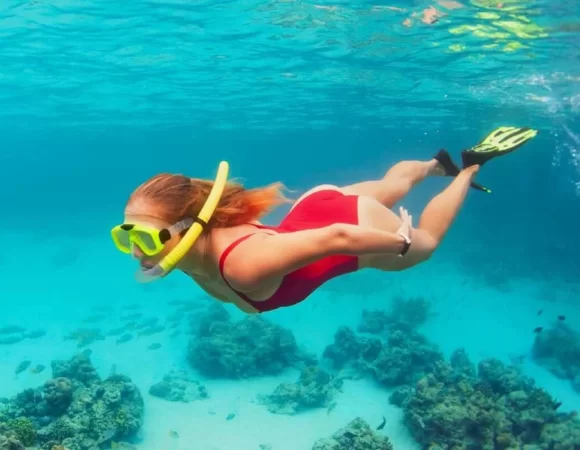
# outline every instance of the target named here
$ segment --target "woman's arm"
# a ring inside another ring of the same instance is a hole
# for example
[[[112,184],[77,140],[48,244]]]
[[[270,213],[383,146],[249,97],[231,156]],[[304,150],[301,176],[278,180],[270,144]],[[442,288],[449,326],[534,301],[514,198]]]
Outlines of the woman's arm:
[[[387,232],[368,227],[353,225],[339,224],[342,236],[341,237],[342,242],[339,243],[339,250],[335,254],[346,254],[360,256],[371,254],[392,254],[399,255],[404,249],[407,242],[403,234]]]
[[[229,258],[224,271],[229,283],[236,289],[243,291],[253,291],[266,280],[278,277],[282,277],[291,272],[327,256],[340,254],[360,256],[370,254],[390,253],[395,255],[399,254],[406,246],[406,240],[402,235],[378,230],[372,228],[346,224],[335,224],[328,227],[274,235],[257,236],[243,244],[247,247],[244,252],[233,252]]]

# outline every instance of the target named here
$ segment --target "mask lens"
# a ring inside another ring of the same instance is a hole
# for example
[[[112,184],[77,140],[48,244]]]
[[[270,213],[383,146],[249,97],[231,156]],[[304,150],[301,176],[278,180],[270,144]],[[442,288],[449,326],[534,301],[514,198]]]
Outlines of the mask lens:
[[[141,248],[143,252],[150,256],[159,253],[161,250],[161,248],[158,248],[155,241],[152,236],[149,232],[139,231],[133,231],[134,235],[134,240],[137,245]]]
[[[117,242],[117,244],[120,248],[121,250],[126,252],[130,252],[131,248],[130,237],[129,232],[121,229],[120,229],[115,232],[115,238]]]

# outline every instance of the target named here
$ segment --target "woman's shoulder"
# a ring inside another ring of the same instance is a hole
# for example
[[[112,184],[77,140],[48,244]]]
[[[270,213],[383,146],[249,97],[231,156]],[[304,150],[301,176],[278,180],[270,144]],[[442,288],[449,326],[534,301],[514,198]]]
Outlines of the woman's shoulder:
[[[232,246],[242,242],[241,240],[245,237],[248,241],[250,237],[266,237],[270,235],[277,234],[274,230],[260,228],[251,224],[245,224],[232,227],[222,228],[216,228],[211,231],[210,236],[210,247],[217,256],[221,256],[222,253]]]
[[[243,292],[248,292],[256,287],[255,277],[250,275],[254,273],[256,268],[256,264],[248,262],[259,258],[261,251],[267,244],[267,240],[273,238],[272,233],[266,232],[255,227],[237,226],[238,227],[225,228],[212,230],[211,236],[210,249],[211,257],[216,265],[221,277],[226,279],[231,288]]]

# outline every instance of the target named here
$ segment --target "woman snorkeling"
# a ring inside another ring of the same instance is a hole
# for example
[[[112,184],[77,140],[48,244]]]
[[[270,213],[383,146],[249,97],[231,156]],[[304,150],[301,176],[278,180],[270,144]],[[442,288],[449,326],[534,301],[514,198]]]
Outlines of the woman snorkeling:
[[[112,229],[112,238],[118,249],[141,260],[137,276],[148,280],[164,276],[176,268],[188,274],[201,288],[218,300],[234,304],[246,313],[259,313],[297,304],[305,299],[325,282],[340,275],[368,268],[390,271],[401,271],[428,260],[441,242],[461,207],[470,186],[488,192],[490,191],[472,181],[480,167],[492,158],[512,152],[536,135],[537,131],[526,128],[500,127],[473,148],[462,152],[462,169],[455,165],[447,151],[442,150],[430,161],[402,161],[393,166],[382,179],[345,186],[322,185],[313,188],[300,197],[278,226],[264,226],[258,220],[276,206],[286,202],[279,183],[256,189],[246,189],[241,185],[227,182],[227,164],[222,162],[215,182],[169,174],[160,174],[149,179],[132,193],[126,205],[124,223]],[[420,181],[434,174],[453,177],[449,186],[431,200],[422,213],[417,228],[413,226],[412,216],[402,207],[396,215],[391,209]]]

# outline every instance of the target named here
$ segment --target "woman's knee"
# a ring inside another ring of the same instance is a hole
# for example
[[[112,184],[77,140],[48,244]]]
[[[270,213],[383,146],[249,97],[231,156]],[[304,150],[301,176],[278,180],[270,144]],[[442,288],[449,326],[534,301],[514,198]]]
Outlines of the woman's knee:
[[[415,253],[417,257],[424,261],[430,259],[438,247],[440,242],[435,238],[428,232],[426,230],[418,229],[414,229],[412,236],[412,244],[410,249]]]
[[[385,175],[384,178],[414,178],[416,174],[419,161],[412,161],[406,160],[397,163],[390,168]]]

